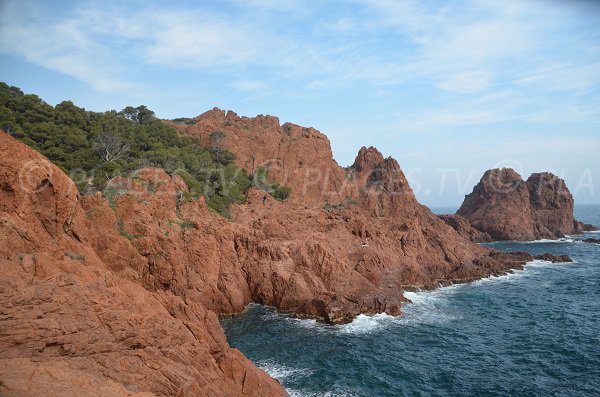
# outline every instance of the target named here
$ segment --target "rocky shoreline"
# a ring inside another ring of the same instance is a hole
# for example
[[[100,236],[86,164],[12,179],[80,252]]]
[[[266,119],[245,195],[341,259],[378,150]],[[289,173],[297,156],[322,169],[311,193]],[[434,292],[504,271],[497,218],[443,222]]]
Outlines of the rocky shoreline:
[[[202,197],[198,200],[179,200],[188,188],[181,178],[156,168],[140,169],[133,178],[115,178],[110,185],[118,192],[111,203],[101,194],[81,196],[71,180],[43,156],[1,131],[0,138],[0,234],[5,242],[0,249],[0,299],[3,307],[0,325],[0,390],[6,395],[33,395],[49,391],[63,395],[113,395],[142,396],[287,395],[278,383],[227,344],[217,316],[241,312],[251,302],[274,306],[280,310],[333,324],[351,321],[356,315],[383,313],[399,316],[410,286],[437,286],[441,283],[470,281],[522,267],[534,257],[524,253],[505,254],[476,244],[418,203],[397,161],[383,156],[374,148],[361,148],[353,165],[346,170],[334,162],[327,138],[314,129],[285,124],[270,116],[246,118],[216,109],[196,118],[194,124],[180,127],[183,133],[205,138],[217,128],[224,134],[226,147],[236,151],[236,162],[251,171],[262,163],[273,180],[286,174],[285,185],[293,189],[289,199],[281,202],[253,187],[247,191],[246,203],[231,205],[229,220],[211,212]],[[544,260],[568,260],[545,255]]]

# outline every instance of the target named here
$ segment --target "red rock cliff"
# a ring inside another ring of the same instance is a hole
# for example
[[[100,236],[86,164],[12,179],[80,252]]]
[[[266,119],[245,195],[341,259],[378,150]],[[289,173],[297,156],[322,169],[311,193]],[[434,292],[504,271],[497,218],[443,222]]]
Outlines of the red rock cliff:
[[[308,204],[328,202],[338,202],[346,198],[342,192],[344,190],[345,172],[333,159],[330,143],[326,136],[313,128],[306,128],[290,123],[280,124],[278,118],[273,116],[239,117],[235,112],[222,110],[215,108],[193,119],[194,124],[190,125],[173,124],[178,128],[188,134],[198,136],[205,145],[224,147],[236,155],[236,163],[252,174],[260,167],[266,168],[270,179],[292,189],[291,200]]]
[[[247,193],[247,204],[231,206],[231,220],[212,215],[203,201],[187,202],[177,199],[188,188],[182,180],[157,169],[141,169],[134,179],[115,178],[111,183],[118,194],[112,209],[101,195],[80,198],[72,182],[42,156],[2,133],[0,149],[0,234],[7,243],[0,247],[2,316],[0,347],[0,377],[4,394],[36,394],[44,388],[57,394],[76,395],[151,393],[158,395],[284,395],[281,386],[228,346],[215,314],[236,313],[251,302],[266,303],[299,316],[315,317],[331,323],[349,321],[360,313],[400,314],[404,289],[467,281],[519,267],[532,257],[526,254],[508,255],[484,248],[463,237],[416,200],[397,162],[372,148],[361,149],[353,166],[347,172],[333,161],[327,139],[315,130],[292,126],[288,130],[273,117],[241,118],[215,109],[198,118],[189,131],[207,140],[216,129],[224,129],[224,148],[237,152],[237,162],[251,169],[269,158],[278,158],[288,171],[293,198],[281,203],[252,188]],[[317,181],[335,181],[334,193],[304,176],[317,166],[328,177]]]
[[[280,385],[254,366],[238,351],[229,347],[216,315],[199,302],[163,289],[148,289],[152,263],[116,230],[117,219],[102,197],[89,197],[82,203],[75,186],[60,170],[39,154],[0,131],[0,316],[0,395],[7,396],[240,396],[286,395]]]
[[[457,214],[468,220],[472,226],[481,231],[490,235],[494,240],[532,240],[545,238],[552,239],[562,237],[567,234],[576,234],[582,232],[581,224],[574,219],[573,213],[574,201],[564,181],[560,178],[550,173],[533,173],[526,182],[511,168],[489,170],[485,173],[471,194],[467,195]]]

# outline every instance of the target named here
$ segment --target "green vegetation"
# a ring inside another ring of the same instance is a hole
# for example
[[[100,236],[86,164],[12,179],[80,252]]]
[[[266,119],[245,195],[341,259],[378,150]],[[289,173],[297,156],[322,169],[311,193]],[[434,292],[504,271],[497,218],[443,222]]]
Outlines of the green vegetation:
[[[267,174],[267,170],[261,166],[250,178],[253,185],[259,189],[269,193],[272,197],[280,201],[282,201],[288,198],[291,192],[291,188],[284,186],[282,186],[277,183],[272,182],[268,181]]]
[[[348,207],[348,206],[353,205],[357,203],[354,199],[348,197],[341,202],[336,204],[326,203],[323,207],[324,210],[330,212]]]
[[[85,256],[67,251],[63,254],[66,256],[72,259],[73,260],[82,262],[85,260]]]
[[[162,168],[171,175],[180,175],[190,188],[188,200],[204,196],[209,207],[219,214],[227,216],[229,204],[244,202],[244,193],[251,184],[250,178],[244,170],[232,164],[235,156],[220,146],[226,134],[217,131],[211,137],[211,148],[206,148],[194,137],[180,135],[177,130],[156,118],[153,112],[144,106],[133,107],[129,106],[121,111],[92,112],[76,106],[70,101],[64,101],[53,107],[34,95],[26,95],[20,89],[0,82],[0,128],[46,156],[74,180],[81,193],[86,194],[102,191],[109,200],[111,206],[115,208],[118,196],[126,193],[121,186],[113,186],[112,179],[117,176],[129,177],[141,168],[151,166]],[[158,187],[150,183],[146,186],[149,191],[154,191]],[[276,194],[282,197],[288,194],[280,189]],[[178,119],[185,123],[191,123],[192,119]]]
[[[121,235],[129,240],[137,239],[138,238],[139,238],[144,236],[136,235],[132,235],[125,230],[124,228],[124,224],[123,220],[118,220],[116,223],[116,225]]]
[[[191,228],[197,228],[197,224],[196,223],[192,221],[187,219],[183,219],[179,224],[179,225],[182,229]]]
[[[174,122],[178,124],[193,125],[197,123],[198,121],[194,119],[181,117],[180,118],[176,118],[172,120]]]

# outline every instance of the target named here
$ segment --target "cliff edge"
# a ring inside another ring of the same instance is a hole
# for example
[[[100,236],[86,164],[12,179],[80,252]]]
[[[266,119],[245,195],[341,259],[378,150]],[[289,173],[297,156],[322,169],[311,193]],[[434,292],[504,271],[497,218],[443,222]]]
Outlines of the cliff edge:
[[[257,368],[238,351],[229,347],[216,315],[200,303],[161,289],[148,288],[149,262],[119,230],[119,222],[103,198],[96,196],[82,200],[73,182],[59,169],[38,153],[0,131],[0,291],[1,320],[0,327],[0,393],[4,396],[241,396],[286,395],[281,386],[264,372]]]

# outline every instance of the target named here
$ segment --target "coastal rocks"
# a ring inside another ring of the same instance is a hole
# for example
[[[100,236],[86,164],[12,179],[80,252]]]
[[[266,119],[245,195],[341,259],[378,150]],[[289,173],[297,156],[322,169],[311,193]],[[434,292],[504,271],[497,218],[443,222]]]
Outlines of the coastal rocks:
[[[440,219],[457,231],[460,235],[472,241],[477,242],[489,242],[493,240],[489,234],[481,231],[473,227],[468,220],[459,215],[453,214],[446,214],[444,215],[439,215]]]
[[[589,231],[599,231],[600,229],[599,227],[591,224],[581,223],[583,222],[578,222],[579,226],[584,232]]]
[[[4,133],[0,133],[0,308],[0,394],[4,396],[53,396],[110,395],[135,396],[238,396],[287,395],[279,384],[251,363],[238,351],[229,347],[215,314],[198,303],[164,289],[151,290],[143,287],[151,280],[148,261],[132,244],[102,197],[90,197],[85,208],[72,181],[59,169],[38,153]]]
[[[132,179],[114,178],[102,194],[80,197],[73,183],[47,159],[7,135],[0,133],[0,238],[8,243],[0,246],[0,302],[3,308],[0,324],[0,390],[3,395],[32,395],[25,390],[46,390],[46,394],[91,395],[101,390],[118,395],[175,395],[180,396],[227,395],[286,395],[279,384],[228,345],[216,316],[240,312],[251,302],[271,305],[297,316],[316,318],[329,323],[346,323],[360,314],[401,314],[405,290],[465,282],[521,267],[534,257],[524,253],[506,254],[476,244],[418,203],[398,163],[372,148],[361,148],[353,165],[345,170],[333,161],[328,140],[316,130],[285,124],[272,117],[241,118],[233,113],[214,110],[197,118],[188,132],[238,153],[237,161],[250,172],[267,159],[281,159],[293,190],[291,199],[281,202],[254,188],[248,189],[246,204],[231,205],[229,220],[211,212],[202,198],[194,201],[185,194],[188,188],[180,178],[155,168],[141,169]],[[63,372],[64,383],[53,386],[48,375]],[[23,375],[18,375],[10,368],[16,363],[24,367]],[[318,168],[322,173],[315,184],[311,173]],[[278,175],[275,167],[269,169],[269,176]]]
[[[457,214],[470,222],[471,226],[482,232],[487,234],[494,240],[518,240],[553,239],[562,237],[566,234],[577,234],[583,231],[580,223],[573,218],[573,199],[571,194],[562,179],[550,173],[534,173],[524,182],[520,175],[510,168],[489,170],[485,173],[478,184],[474,187],[473,192],[467,195]]]
[[[590,238],[582,240],[583,242],[587,243],[600,244],[600,239]]]

